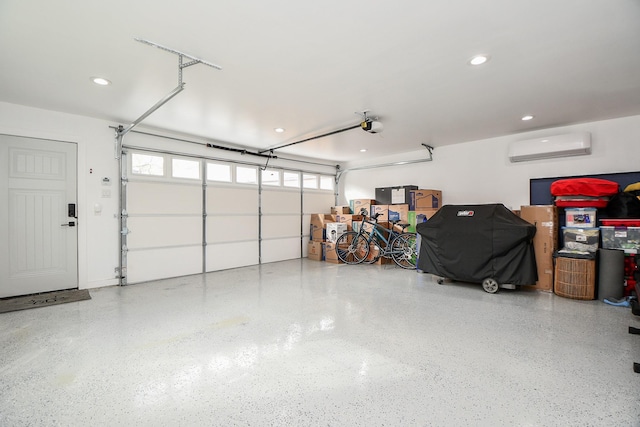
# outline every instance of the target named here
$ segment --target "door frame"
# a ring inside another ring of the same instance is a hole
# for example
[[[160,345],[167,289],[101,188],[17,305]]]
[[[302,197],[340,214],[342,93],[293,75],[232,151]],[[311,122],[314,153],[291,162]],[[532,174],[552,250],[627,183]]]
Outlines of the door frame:
[[[77,135],[55,132],[8,127],[0,125],[0,135],[44,141],[56,142],[68,144],[73,144],[75,147],[75,175],[73,178],[75,182],[75,192],[76,218],[86,218],[86,212],[83,194],[85,194],[86,182],[79,180],[81,167],[84,162],[85,155],[85,148],[80,139]],[[86,228],[82,222],[76,220],[76,231],[75,235],[76,255],[76,270],[75,274],[77,289],[83,289],[87,287],[87,256],[85,252],[80,250],[82,242],[86,243]]]

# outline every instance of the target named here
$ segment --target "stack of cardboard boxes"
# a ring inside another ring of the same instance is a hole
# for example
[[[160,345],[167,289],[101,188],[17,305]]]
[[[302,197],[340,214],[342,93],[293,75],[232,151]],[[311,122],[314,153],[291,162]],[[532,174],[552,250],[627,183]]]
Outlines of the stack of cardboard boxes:
[[[308,244],[308,258],[320,261],[324,260],[328,262],[339,263],[335,250],[335,243],[338,237],[344,232],[353,230],[353,223],[358,223],[362,220],[362,216],[350,214],[350,207],[331,207],[331,214],[312,214],[310,221],[310,240]]]
[[[378,223],[387,228],[391,227],[393,222],[408,223],[409,227],[405,231],[415,232],[417,223],[424,222],[433,216],[442,204],[442,192],[437,190],[421,190],[414,186],[407,186],[403,187],[389,187],[387,193],[390,199],[358,199],[350,200],[350,206],[339,206],[331,207],[331,214],[312,214],[310,224],[310,240],[308,244],[308,258],[315,260],[333,263],[339,263],[335,249],[335,241],[343,232],[353,230],[357,231],[363,218],[361,214],[363,209],[369,217],[379,214]],[[383,258],[378,263],[384,263],[389,261]],[[378,188],[375,194],[379,194]],[[389,203],[381,203],[388,200]]]

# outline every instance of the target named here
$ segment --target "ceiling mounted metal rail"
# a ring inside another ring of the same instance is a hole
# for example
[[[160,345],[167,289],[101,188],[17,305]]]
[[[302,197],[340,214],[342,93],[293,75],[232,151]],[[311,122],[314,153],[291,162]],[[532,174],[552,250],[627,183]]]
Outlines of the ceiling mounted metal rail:
[[[350,130],[358,128],[375,133],[377,132],[370,131],[370,125],[376,120],[378,120],[378,117],[369,117],[368,114],[369,110],[364,110],[366,111],[354,113],[364,117],[358,124],[334,131],[297,141],[285,144],[268,149],[263,150],[258,153],[272,152],[275,150],[306,142],[340,133]]]
[[[126,127],[120,125],[116,130],[115,153],[115,158],[119,159],[121,154],[123,137],[136,126],[146,118],[174,97],[184,89],[183,74],[183,69],[196,64],[202,64],[219,70],[223,70],[220,66],[191,55],[185,53],[150,41],[145,39],[137,38],[133,39],[137,41],[148,45],[177,55],[179,59],[178,68],[178,86],[174,89],[138,118]],[[190,62],[183,62],[184,58],[190,59]]]
[[[271,152],[275,150],[302,143],[332,135],[361,127],[361,123],[342,129],[334,131],[320,135],[312,137],[302,140],[286,144],[268,149],[260,151],[259,153]]]
[[[335,182],[337,187],[341,178],[346,172],[360,170],[372,169],[384,167],[398,166],[402,165],[429,162],[433,161],[433,153],[434,147],[423,143],[421,145],[425,147],[428,151],[430,157],[423,159],[417,159],[405,161],[400,161],[381,164],[370,165],[358,167],[349,168],[342,170],[338,170]]]

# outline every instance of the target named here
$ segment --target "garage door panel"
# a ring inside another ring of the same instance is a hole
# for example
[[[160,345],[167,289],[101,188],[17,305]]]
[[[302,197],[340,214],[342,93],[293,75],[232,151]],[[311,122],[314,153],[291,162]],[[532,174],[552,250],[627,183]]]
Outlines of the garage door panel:
[[[201,245],[202,239],[202,217],[185,217],[175,216],[173,217],[130,217],[128,221],[128,226],[130,233],[128,236],[128,246],[130,249],[150,247],[175,246],[186,245]]]
[[[207,216],[207,243],[229,242],[234,241],[253,240],[257,241],[259,236],[258,229],[258,216]]]
[[[130,232],[126,237],[128,282],[138,282],[198,273],[203,270],[212,271],[298,258],[306,251],[311,213],[328,212],[335,199],[332,192],[281,186],[262,186],[239,183],[214,181],[215,176],[203,186],[202,182],[171,178],[171,169],[162,176],[132,175],[126,186],[127,200],[124,207],[128,213],[126,225]],[[163,156],[165,164],[171,164],[171,159],[178,156],[171,153],[155,153],[156,157]],[[203,237],[203,217],[205,228]]]
[[[207,186],[207,213],[212,214],[257,214],[259,210],[258,197],[258,192],[257,188],[247,188],[217,187]]]
[[[286,191],[263,190],[261,199],[262,207],[262,214],[283,213],[293,213],[300,212],[301,206],[300,192]]]
[[[299,237],[301,233],[300,226],[300,215],[280,215],[276,216],[262,216],[262,237],[266,239],[272,238],[291,237]]]
[[[136,283],[165,278],[181,276],[202,273],[202,246],[194,247],[170,248],[153,249],[136,251],[132,250],[128,252],[128,258],[127,279],[128,283]]]
[[[262,252],[261,261],[264,263],[281,261],[286,260],[301,258],[301,242],[300,238],[287,238],[289,239],[284,239],[262,240]]]
[[[130,214],[153,214],[157,213],[168,214],[202,214],[202,186],[197,186],[150,182],[130,182],[127,187],[127,209]]]
[[[213,271],[254,265],[258,264],[259,249],[257,240],[249,242],[240,242],[220,244],[211,244],[207,246],[207,271]]]
[[[330,207],[335,205],[335,198],[333,194],[327,193],[305,192],[303,195],[303,211],[305,214],[322,213],[330,213]]]

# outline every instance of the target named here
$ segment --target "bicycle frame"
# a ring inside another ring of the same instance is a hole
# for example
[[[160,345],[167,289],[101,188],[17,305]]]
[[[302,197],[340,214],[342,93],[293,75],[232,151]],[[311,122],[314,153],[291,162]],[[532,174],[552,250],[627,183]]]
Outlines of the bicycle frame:
[[[367,220],[363,214],[363,220],[360,225],[360,229],[358,233],[366,236],[367,241],[369,244],[377,242],[385,244],[380,248],[382,249],[378,257],[383,256],[387,258],[391,256],[391,249],[390,243],[398,236],[403,233],[394,230],[392,225],[391,229],[384,227],[375,221]],[[365,230],[365,224],[368,224],[372,226],[372,230],[370,231]],[[388,233],[389,237],[385,237],[384,232]],[[404,226],[403,231],[404,233]]]
[[[347,264],[373,263],[381,257],[390,258],[399,266],[406,269],[415,269],[417,260],[416,241],[416,233],[409,233],[404,231],[408,224],[399,224],[402,228],[402,233],[394,229],[397,223],[393,224],[391,228],[384,227],[377,223],[378,213],[371,220],[367,219],[367,211],[362,208],[361,215],[363,216],[358,231],[348,231],[340,235],[335,243],[336,253],[339,260]],[[369,257],[372,246],[374,250],[373,257]],[[384,233],[389,233],[387,238]],[[373,241],[378,245],[372,245]]]

